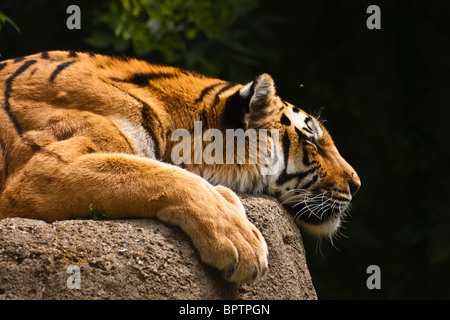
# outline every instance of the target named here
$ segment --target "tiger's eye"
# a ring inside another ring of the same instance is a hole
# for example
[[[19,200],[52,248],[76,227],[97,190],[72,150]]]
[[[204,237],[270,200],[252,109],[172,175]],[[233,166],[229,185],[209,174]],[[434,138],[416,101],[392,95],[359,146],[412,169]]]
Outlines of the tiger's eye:
[[[314,126],[313,121],[312,119],[308,117],[308,118],[305,119],[305,122],[308,127],[308,129],[309,129],[313,132],[315,131],[315,127]]]

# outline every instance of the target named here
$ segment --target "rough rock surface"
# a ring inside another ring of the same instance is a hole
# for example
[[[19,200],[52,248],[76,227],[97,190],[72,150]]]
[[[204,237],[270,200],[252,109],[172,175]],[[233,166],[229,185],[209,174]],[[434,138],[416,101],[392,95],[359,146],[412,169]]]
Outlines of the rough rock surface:
[[[269,271],[264,279],[249,285],[238,285],[223,280],[220,272],[202,263],[190,240],[180,229],[151,219],[131,220],[80,220],[60,221],[49,224],[42,221],[14,218],[0,220],[0,299],[317,299],[307,266],[300,232],[290,216],[271,197],[251,197],[243,195],[242,199],[249,218],[262,232],[269,246]],[[76,274],[67,270],[70,265],[79,267],[79,290],[74,281]]]

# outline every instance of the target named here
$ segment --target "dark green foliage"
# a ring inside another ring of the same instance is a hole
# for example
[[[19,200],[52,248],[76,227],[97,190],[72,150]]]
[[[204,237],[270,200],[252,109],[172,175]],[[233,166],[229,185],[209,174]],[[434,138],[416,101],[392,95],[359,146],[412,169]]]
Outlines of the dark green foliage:
[[[92,33],[87,42],[95,48],[112,48],[116,52],[129,52],[138,57],[151,57],[152,61],[156,60],[166,63],[180,65],[213,76],[225,75],[236,80],[245,80],[251,76],[251,68],[257,65],[259,60],[266,56],[260,41],[266,37],[275,35],[258,32],[258,24],[264,23],[265,15],[250,19],[250,15],[258,4],[257,0],[228,0],[216,1],[174,0],[170,1],[160,0],[121,0],[112,2],[107,6],[107,10],[99,14],[94,23],[101,29]]]
[[[21,36],[9,25],[0,32],[0,52],[4,59],[50,49],[90,50],[113,54],[122,53],[156,62],[176,65],[228,80],[247,82],[263,71],[272,74],[283,98],[314,114],[323,106],[322,115],[341,153],[358,170],[363,186],[354,199],[353,210],[340,239],[333,241],[338,250],[324,240],[316,250],[317,241],[305,235],[309,267],[320,298],[450,298],[450,210],[447,202],[450,194],[450,155],[449,106],[450,42],[448,23],[450,3],[442,1],[287,1],[226,0],[222,1],[162,0],[68,1],[31,0],[27,1],[1,0],[0,11],[15,21],[21,31]],[[82,29],[70,31],[65,27],[66,9],[69,4],[78,4],[82,11]],[[367,30],[366,25],[366,9],[372,3],[381,7],[381,30]],[[381,290],[368,290],[366,286],[366,268],[373,264],[381,267]]]

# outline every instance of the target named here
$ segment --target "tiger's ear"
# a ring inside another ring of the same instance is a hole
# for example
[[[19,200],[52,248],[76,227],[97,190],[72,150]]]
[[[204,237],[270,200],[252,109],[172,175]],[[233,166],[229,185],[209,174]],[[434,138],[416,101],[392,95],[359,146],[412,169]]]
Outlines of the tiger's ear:
[[[241,98],[249,102],[249,112],[256,112],[263,111],[265,107],[267,107],[272,98],[276,95],[275,85],[273,80],[271,76],[267,74],[261,74],[255,78],[255,80],[247,84],[242,88],[239,91]]]
[[[227,100],[223,116],[222,123],[227,127],[242,128],[246,129],[249,125],[249,122],[254,122],[254,120],[261,120],[271,112],[270,107],[270,100],[276,96],[276,91],[274,82],[271,76],[267,74],[261,74],[255,78],[255,80],[247,84],[234,94]]]

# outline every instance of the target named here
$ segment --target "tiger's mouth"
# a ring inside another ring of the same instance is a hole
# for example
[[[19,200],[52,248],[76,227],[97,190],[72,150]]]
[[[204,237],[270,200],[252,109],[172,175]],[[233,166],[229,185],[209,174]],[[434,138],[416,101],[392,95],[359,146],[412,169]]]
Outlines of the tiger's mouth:
[[[297,224],[304,227],[313,233],[320,236],[332,234],[338,229],[342,219],[347,215],[350,207],[350,200],[343,198],[332,197],[325,192],[322,193],[312,194],[311,193],[294,195],[285,199],[281,202],[283,206],[294,218]]]

